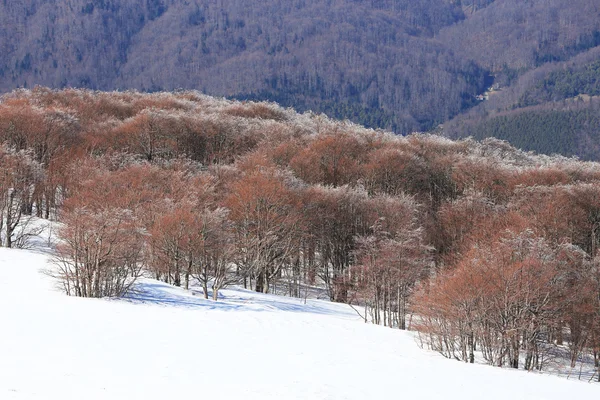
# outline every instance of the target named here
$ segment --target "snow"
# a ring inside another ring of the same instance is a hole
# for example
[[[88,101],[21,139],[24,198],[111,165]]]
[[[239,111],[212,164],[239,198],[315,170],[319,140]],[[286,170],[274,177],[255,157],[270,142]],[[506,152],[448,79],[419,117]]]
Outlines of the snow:
[[[600,393],[600,385],[555,377],[457,362],[419,348],[413,334],[366,324],[348,306],[316,300],[304,300],[252,293],[241,289],[225,290],[219,302],[204,300],[201,296],[148,279],[141,280],[137,293],[124,300],[101,300],[67,297],[55,288],[55,281],[40,272],[50,267],[47,255],[42,252],[0,249],[0,399],[161,399],[197,398],[230,399],[376,399],[399,398],[426,399],[436,398],[537,399],[596,398]]]

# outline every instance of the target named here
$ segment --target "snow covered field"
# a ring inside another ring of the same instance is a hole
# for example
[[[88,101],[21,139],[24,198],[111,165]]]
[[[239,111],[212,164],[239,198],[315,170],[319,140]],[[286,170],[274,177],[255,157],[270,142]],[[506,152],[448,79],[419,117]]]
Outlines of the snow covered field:
[[[143,280],[138,287],[139,293],[126,300],[95,300],[68,297],[54,288],[54,282],[39,271],[48,268],[47,255],[30,251],[0,249],[0,399],[199,399],[379,399],[400,398],[423,399],[529,399],[599,398],[600,386],[556,377],[457,362],[419,348],[412,334],[362,323],[354,311],[347,306],[314,300],[303,300],[251,293],[243,290],[224,290],[223,299],[216,303],[156,281]]]

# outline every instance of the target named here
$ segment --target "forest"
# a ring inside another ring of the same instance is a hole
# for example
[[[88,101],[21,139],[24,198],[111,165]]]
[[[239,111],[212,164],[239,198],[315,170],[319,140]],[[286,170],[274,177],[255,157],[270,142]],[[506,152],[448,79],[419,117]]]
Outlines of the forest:
[[[86,88],[96,90],[116,90],[135,89],[147,92],[195,88],[206,94],[240,100],[273,101],[301,112],[310,110],[370,127],[390,130],[399,134],[439,130],[452,139],[470,134],[454,127],[466,118],[470,127],[515,107],[539,105],[557,97],[557,92],[595,95],[590,90],[597,86],[597,74],[580,75],[580,67],[598,61],[597,51],[600,44],[600,16],[596,0],[429,0],[425,1],[391,0],[380,1],[342,0],[247,1],[169,0],[73,0],[68,2],[30,0],[14,2],[0,0],[0,92],[43,85],[55,88]],[[566,147],[525,128],[519,135],[528,136],[526,149],[550,154],[562,152]],[[507,100],[498,108],[491,100],[482,104],[475,99],[494,83],[502,88],[501,97],[507,92],[520,91],[520,98]],[[598,159],[598,151],[584,152],[587,132],[561,130],[559,135],[572,136],[577,144],[564,153],[587,159]],[[581,79],[545,75],[564,67],[565,62]],[[581,55],[596,54],[583,62]],[[564,80],[570,79],[567,91]]]
[[[497,139],[452,141],[435,135],[417,134],[402,137],[309,112],[301,114],[269,102],[244,102],[213,98],[194,91],[146,93],[132,92],[103,92],[69,89],[59,91],[39,87],[5,94],[0,100],[0,238],[3,247],[27,247],[39,218],[57,221],[59,241],[53,263],[53,274],[67,295],[86,297],[125,296],[143,274],[186,289],[195,281],[218,302],[218,291],[233,284],[264,293],[277,289],[295,297],[305,297],[307,288],[323,288],[331,301],[351,304],[366,321],[394,328],[418,330],[421,343],[448,357],[472,363],[477,356],[491,365],[542,371],[558,345],[567,349],[573,367],[583,357],[591,357],[600,366],[600,164],[525,152]]]
[[[547,103],[540,105],[513,109],[500,112],[481,118],[476,117],[470,120],[466,119],[449,128],[456,132],[460,131],[460,136],[469,136],[479,140],[489,137],[497,138],[508,141],[513,145],[521,149],[530,150],[547,154],[557,153],[567,156],[577,156],[583,159],[596,159],[599,150],[598,145],[598,138],[600,134],[600,103],[597,97],[582,96],[571,100]]]
[[[495,89],[488,93],[487,100],[444,123],[442,131],[445,136],[452,138],[462,138],[470,136],[475,138],[494,137],[507,141],[519,148],[548,154],[557,153],[569,156],[576,156],[585,160],[598,160],[599,149],[596,144],[600,136],[598,100],[600,50],[597,45],[598,34],[594,33],[590,36],[583,35],[576,41],[577,45],[565,45],[559,46],[564,52],[568,47],[570,56],[548,56],[551,62],[541,64],[532,61],[524,66],[513,66],[506,64],[495,73]],[[577,48],[579,52],[575,55],[571,54],[571,50]],[[558,29],[556,24],[550,29]]]
[[[105,90],[136,89],[148,92],[183,88],[199,90],[206,94],[246,100],[270,100],[303,111],[327,112],[331,116],[402,133],[429,129],[474,104],[474,95],[483,89],[486,73],[472,61],[457,57],[432,37],[440,28],[462,18],[462,8],[445,0],[410,1],[391,0],[372,2],[350,0],[332,1],[308,0],[286,2],[272,1],[140,0],[114,1],[106,0],[44,1],[28,0],[23,2],[0,2],[0,77],[0,91],[7,91],[20,87],[49,86],[54,88],[75,87]]]

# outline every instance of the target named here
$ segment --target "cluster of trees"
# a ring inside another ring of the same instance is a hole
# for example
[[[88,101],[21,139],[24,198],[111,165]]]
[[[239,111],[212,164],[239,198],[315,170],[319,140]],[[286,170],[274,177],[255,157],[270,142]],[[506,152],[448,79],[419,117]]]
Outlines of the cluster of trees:
[[[34,204],[39,206],[43,200],[43,194],[40,187],[44,177],[41,165],[34,160],[30,153],[23,151],[17,151],[10,147],[0,143],[0,246],[10,247],[25,247],[29,236],[35,235],[36,231],[29,223]]]
[[[208,284],[212,280],[215,301],[219,289],[229,281],[228,269],[232,261],[229,257],[232,241],[232,232],[225,210],[216,206],[212,200],[213,182],[202,174],[194,174],[188,165],[177,163],[162,167],[132,164],[111,171],[108,159],[81,160],[72,167],[73,184],[70,189],[70,195],[61,208],[61,221],[64,225],[59,234],[62,239],[57,248],[57,262],[65,289],[71,295],[87,297],[123,296],[144,270],[156,278],[188,289],[191,276],[197,278],[204,288],[204,294],[208,297]]]
[[[419,316],[416,328],[429,346],[448,357],[474,363],[476,350],[489,365],[507,366],[529,370],[540,370],[554,360],[553,345],[566,342],[573,368],[588,348],[597,366],[600,360],[599,321],[598,313],[600,289],[597,257],[592,259],[579,248],[568,243],[553,246],[530,230],[520,232],[510,231],[502,232],[495,242],[482,244],[469,250],[453,269],[443,272],[416,296],[414,310]]]
[[[416,283],[425,279],[431,271],[433,248],[425,244],[422,227],[418,223],[417,215],[418,207],[413,198],[401,196],[402,197],[383,197],[376,200],[380,205],[379,218],[368,236],[359,236],[356,240],[356,257],[352,272],[354,294],[358,296],[352,300],[365,304],[365,321],[369,313],[373,323],[403,329],[407,329],[407,317],[410,313],[409,308],[409,300]]]
[[[566,344],[571,358],[571,367],[589,350],[598,368],[600,361],[598,334],[600,326],[600,294],[598,261],[599,185],[591,183],[566,184],[558,171],[548,171],[549,175],[537,181],[538,185],[518,188],[507,203],[499,204],[479,194],[469,196],[444,206],[440,215],[446,222],[444,235],[452,239],[454,249],[450,254],[451,266],[423,284],[414,300],[414,311],[420,316],[417,326],[425,343],[449,357],[474,363],[476,351],[491,365],[540,370],[553,358],[554,344]]]
[[[479,355],[492,364],[543,369],[550,348],[564,343],[575,361],[585,353],[597,359],[600,316],[598,261],[600,230],[600,166],[558,156],[542,156],[523,152],[499,140],[451,140],[429,135],[400,137],[309,113],[299,114],[272,104],[218,100],[192,92],[143,94],[133,92],[113,93],[38,88],[10,93],[0,101],[0,135],[3,145],[1,163],[18,166],[2,192],[24,205],[11,209],[22,213],[57,219],[62,223],[56,261],[58,275],[70,295],[95,297],[125,295],[142,273],[187,289],[195,281],[217,301],[220,289],[233,282],[266,293],[284,285],[288,294],[301,297],[310,285],[325,288],[331,300],[354,304],[366,321],[404,329],[419,327],[424,342],[448,356],[473,362]]]

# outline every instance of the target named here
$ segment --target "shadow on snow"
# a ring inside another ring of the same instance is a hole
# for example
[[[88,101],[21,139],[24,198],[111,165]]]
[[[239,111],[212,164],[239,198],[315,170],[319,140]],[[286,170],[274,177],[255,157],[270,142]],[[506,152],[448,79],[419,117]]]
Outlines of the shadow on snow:
[[[189,291],[157,281],[142,281],[137,283],[125,298],[127,302],[150,304],[189,309],[231,311],[277,311],[342,316],[346,314],[354,318],[350,311],[343,310],[339,304],[315,300],[307,300],[305,304],[303,299],[258,293],[240,288],[229,288],[219,292],[218,301],[204,299],[202,288],[192,287]],[[209,298],[213,293],[209,292]]]

